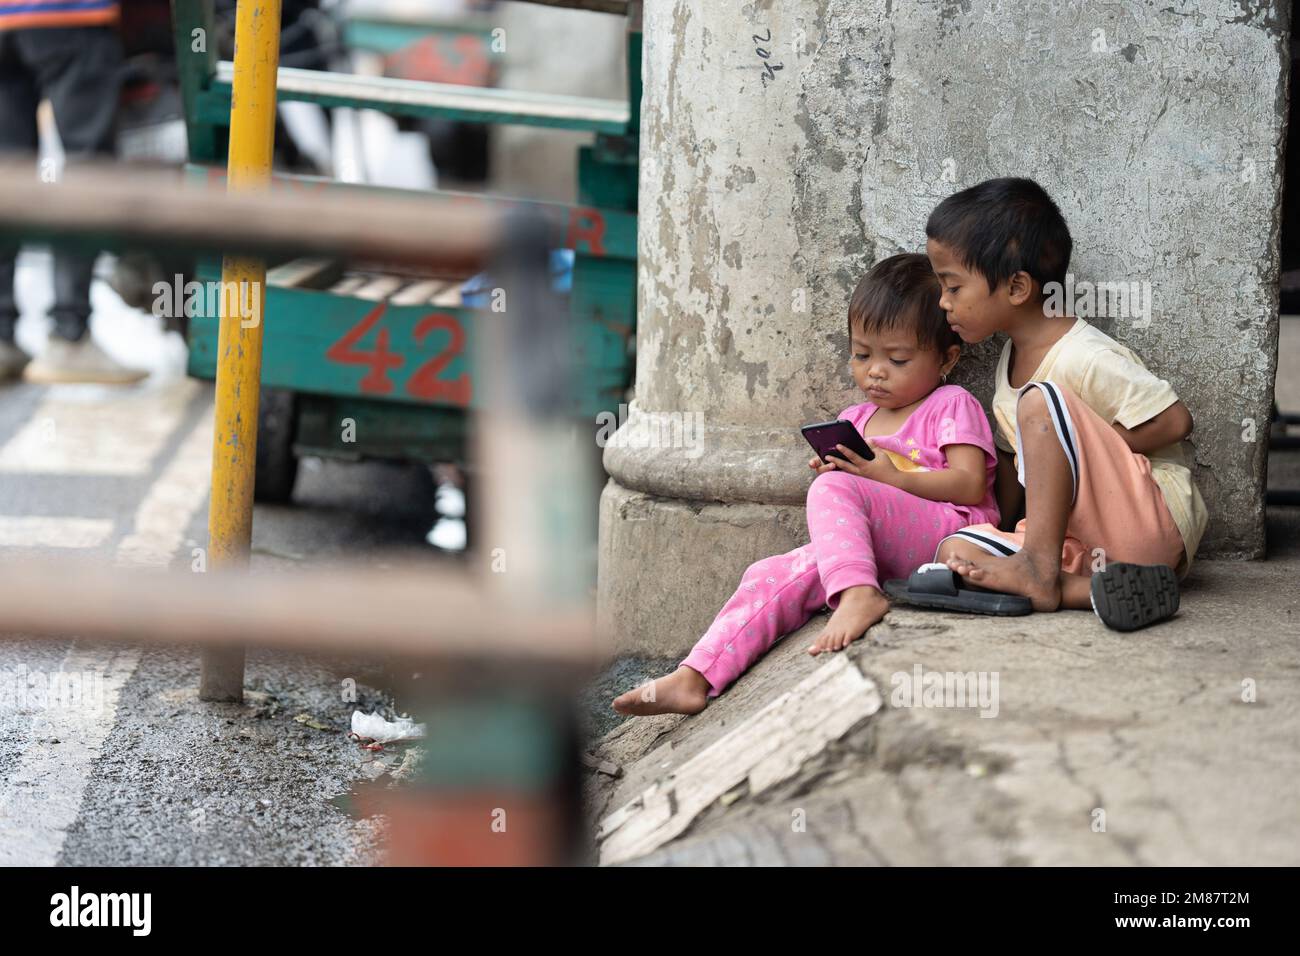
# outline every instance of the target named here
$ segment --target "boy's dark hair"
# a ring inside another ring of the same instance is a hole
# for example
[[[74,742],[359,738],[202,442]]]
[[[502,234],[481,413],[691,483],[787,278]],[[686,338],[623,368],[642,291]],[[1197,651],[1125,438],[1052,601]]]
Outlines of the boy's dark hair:
[[[986,181],[956,193],[941,202],[931,213],[926,226],[926,236],[952,249],[967,268],[980,272],[988,283],[990,291],[1019,271],[1027,272],[1042,288],[1049,282],[1064,283],[1072,249],[1070,232],[1057,205],[1040,185],[1027,178],[1000,178]]]
[[[960,339],[948,324],[945,313],[939,306],[940,286],[927,257],[920,254],[898,254],[885,259],[875,265],[859,282],[851,298],[849,308],[849,331],[851,336],[855,329],[870,333],[895,328],[909,328],[914,331],[920,349],[933,348],[943,354],[951,345],[960,345]]]

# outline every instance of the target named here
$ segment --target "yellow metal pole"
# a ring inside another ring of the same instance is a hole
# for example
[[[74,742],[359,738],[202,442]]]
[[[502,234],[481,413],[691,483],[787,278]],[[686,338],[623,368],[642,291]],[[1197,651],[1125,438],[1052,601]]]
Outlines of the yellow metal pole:
[[[209,525],[209,564],[214,569],[246,567],[250,550],[266,272],[264,260],[226,255],[223,264],[216,386],[214,447]],[[272,167],[281,12],[281,0],[237,0],[234,65],[228,160],[228,191],[268,189]],[[244,651],[242,647],[203,650],[199,693],[202,700],[243,700]]]

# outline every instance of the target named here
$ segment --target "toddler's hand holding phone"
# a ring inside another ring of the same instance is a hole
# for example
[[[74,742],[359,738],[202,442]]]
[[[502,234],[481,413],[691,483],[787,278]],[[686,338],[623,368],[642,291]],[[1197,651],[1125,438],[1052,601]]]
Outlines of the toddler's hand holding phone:
[[[864,458],[843,444],[838,444],[836,449],[847,459],[829,458],[826,468],[835,470],[887,483],[892,475],[898,474],[898,469],[886,454],[876,454],[870,459]],[[870,446],[869,438],[866,443]]]

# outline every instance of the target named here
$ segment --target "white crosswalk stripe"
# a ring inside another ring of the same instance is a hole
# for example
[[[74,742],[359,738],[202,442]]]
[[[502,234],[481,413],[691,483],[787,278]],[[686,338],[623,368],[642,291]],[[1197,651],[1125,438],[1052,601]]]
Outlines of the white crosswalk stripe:
[[[206,414],[181,445],[177,453],[151,488],[138,509],[133,530],[120,544],[116,556],[117,563],[128,566],[166,567],[181,544],[185,528],[206,499],[209,487],[213,446],[213,422]]]
[[[201,386],[196,381],[184,379],[169,383],[160,391],[146,388],[113,395],[106,386],[61,386],[52,388],[28,420],[0,449],[0,472],[33,474],[145,476],[165,443],[179,425],[187,405]]]
[[[28,747],[8,774],[0,799],[0,866],[52,866],[56,864],[69,828],[75,823],[94,761],[112,728],[121,690],[137,669],[139,650],[100,646],[85,648],[72,646],[56,674],[36,676],[24,671],[22,694],[32,699],[38,712],[32,724]],[[76,682],[82,693],[62,699],[48,691],[58,680],[66,687]],[[38,686],[43,692],[41,702],[35,703]]]
[[[0,547],[27,548],[68,548],[75,549],[94,548],[104,543],[112,532],[115,523],[110,519],[103,519],[0,515]]]
[[[141,658],[139,649],[73,644],[55,672],[35,675],[23,668],[19,687],[12,671],[0,670],[0,681],[9,680],[9,687],[0,687],[0,705],[15,701],[34,716],[26,747],[9,769],[0,796],[0,865],[51,866],[57,864],[69,830],[76,821],[95,762],[113,726],[123,687],[129,682]],[[124,397],[112,409],[47,398],[24,428],[0,452],[0,471],[127,475],[146,473],[179,423],[199,383],[181,381],[162,401],[157,393],[140,403],[131,434],[122,433]],[[204,413],[138,506],[132,530],[116,548],[115,563],[134,567],[165,567],[182,543],[185,530],[206,500],[212,448],[211,416]],[[0,543],[91,548],[108,538],[113,522],[93,519],[0,517]],[[41,432],[43,415],[54,420],[52,442]],[[77,688],[76,694],[54,693],[55,688]]]

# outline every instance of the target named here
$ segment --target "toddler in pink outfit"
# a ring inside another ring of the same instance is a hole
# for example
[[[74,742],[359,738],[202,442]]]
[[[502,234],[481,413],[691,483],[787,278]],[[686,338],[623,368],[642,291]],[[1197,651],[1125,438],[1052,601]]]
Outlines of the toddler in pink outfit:
[[[839,413],[859,430],[876,455],[869,461],[838,445],[847,460],[813,458],[808,465],[816,474],[806,498],[810,543],[786,554],[760,560],[746,569],[738,589],[676,671],[615,698],[614,709],[625,714],[698,713],[784,635],[799,628],[826,605],[835,612],[808,651],[813,654],[844,649],[884,616],[890,607],[880,588],[881,580],[905,576],[932,559],[942,539],[969,524],[999,522],[993,488],[997,457],[987,416],[972,395],[958,386],[944,384],[960,353],[960,343],[939,306],[940,288],[926,256],[903,253],[879,262],[856,287],[849,309],[851,372],[867,400]]]

